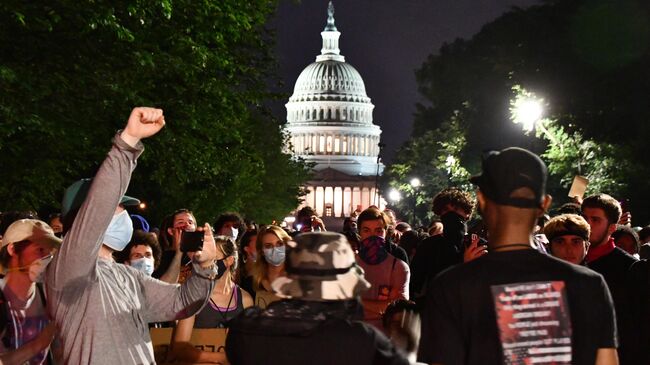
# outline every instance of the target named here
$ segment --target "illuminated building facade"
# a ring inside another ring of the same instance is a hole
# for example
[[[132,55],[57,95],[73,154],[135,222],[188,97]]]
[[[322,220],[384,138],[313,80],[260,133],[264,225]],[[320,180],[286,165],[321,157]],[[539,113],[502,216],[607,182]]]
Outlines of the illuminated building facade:
[[[335,26],[333,5],[329,2],[327,26],[321,33],[323,44],[320,55],[301,72],[295,84],[294,91],[287,104],[287,129],[290,134],[290,148],[294,154],[314,164],[314,178],[306,184],[309,191],[302,206],[312,206],[322,217],[344,217],[373,205],[384,208],[385,202],[376,189],[376,179],[384,170],[379,158],[381,129],[373,123],[373,105],[367,95],[362,77],[356,69],[346,62],[339,49],[339,38],[341,34]]]

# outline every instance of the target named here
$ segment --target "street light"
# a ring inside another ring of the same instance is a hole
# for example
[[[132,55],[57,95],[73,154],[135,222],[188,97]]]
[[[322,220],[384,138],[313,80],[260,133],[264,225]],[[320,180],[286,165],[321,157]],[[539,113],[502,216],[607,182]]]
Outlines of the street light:
[[[543,98],[539,98],[533,93],[521,88],[514,88],[518,92],[514,100],[510,101],[511,120],[516,124],[521,124],[523,129],[527,133],[533,131],[537,127],[543,132],[547,139],[558,146],[562,152],[563,150],[563,146],[551,132],[545,127],[544,110],[545,102]]]
[[[394,189],[391,189],[389,192],[388,196],[390,201],[395,202],[399,202],[401,199],[401,194],[398,190]]]
[[[422,185],[420,179],[416,177],[417,178],[413,178],[410,180],[410,184],[413,189],[413,205],[412,220],[411,224],[415,225],[416,210],[417,200],[417,192],[418,188]]]
[[[532,96],[526,96],[518,95],[511,103],[511,120],[517,124],[521,124],[523,129],[528,132],[533,131],[537,123],[542,119],[543,113],[543,99]]]

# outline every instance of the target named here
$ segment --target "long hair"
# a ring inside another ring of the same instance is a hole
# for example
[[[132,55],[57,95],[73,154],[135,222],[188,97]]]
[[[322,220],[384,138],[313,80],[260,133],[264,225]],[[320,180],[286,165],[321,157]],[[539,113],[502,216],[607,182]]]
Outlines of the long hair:
[[[243,234],[239,242],[239,259],[240,271],[239,273],[241,278],[249,276],[251,273],[246,272],[245,264],[248,260],[247,253],[245,249],[249,244],[252,238],[257,237],[258,233],[257,229],[252,231],[248,231]]]
[[[219,235],[214,238],[217,248],[223,252],[225,258],[232,256],[233,258],[233,262],[228,271],[225,272],[222,278],[226,280],[226,284],[223,289],[226,289],[231,287],[237,272],[238,264],[238,253],[237,244],[230,237]]]
[[[253,287],[255,291],[257,291],[262,288],[261,283],[263,280],[268,278],[268,274],[269,264],[264,256],[263,247],[263,237],[267,234],[273,234],[280,239],[286,244],[290,240],[290,236],[280,226],[270,225],[261,229],[257,237],[256,247],[257,255],[257,260],[254,265],[253,270]]]
[[[169,215],[163,218],[161,225],[159,237],[159,243],[162,250],[169,250],[173,248],[173,237],[168,232],[168,228],[173,228],[174,224],[174,220],[177,215],[182,213],[186,213],[190,215],[196,224],[196,219],[192,211],[186,208],[182,208],[175,211]]]

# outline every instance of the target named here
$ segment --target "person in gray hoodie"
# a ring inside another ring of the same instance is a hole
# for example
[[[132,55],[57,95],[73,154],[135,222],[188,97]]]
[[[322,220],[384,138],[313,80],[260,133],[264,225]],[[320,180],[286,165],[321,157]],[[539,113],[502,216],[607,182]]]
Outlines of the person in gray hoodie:
[[[63,349],[60,364],[155,364],[148,323],[168,321],[187,317],[195,313],[207,302],[217,276],[215,260],[219,259],[210,227],[206,224],[203,250],[195,254],[193,260],[193,275],[182,285],[165,283],[144,274],[135,269],[115,262],[112,256],[113,252],[122,250],[131,239],[132,223],[123,206],[126,190],[137,159],[144,149],[140,140],[152,136],[161,130],[165,124],[163,110],[141,107],[133,109],[124,130],[117,133],[112,147],[93,180],[74,184],[66,191],[63,204],[65,233],[61,248],[47,268],[46,275],[46,286],[48,298],[48,312],[58,328],[57,334]],[[79,208],[75,207],[75,201],[83,201]]]

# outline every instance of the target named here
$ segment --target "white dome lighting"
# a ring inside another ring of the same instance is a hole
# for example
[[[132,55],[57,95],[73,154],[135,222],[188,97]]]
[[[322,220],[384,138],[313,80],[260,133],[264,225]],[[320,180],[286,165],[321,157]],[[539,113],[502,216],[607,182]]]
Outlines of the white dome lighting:
[[[383,173],[383,164],[378,163],[379,147],[381,129],[372,123],[374,106],[367,95],[363,79],[357,70],[345,61],[338,46],[340,34],[335,25],[333,4],[329,3],[327,26],[321,33],[323,41],[321,52],[316,58],[316,62],[309,65],[303,70],[296,81],[293,94],[286,105],[287,111],[287,129],[291,136],[290,142],[293,153],[315,164],[314,170],[318,171],[331,168],[352,176],[372,176]]]

